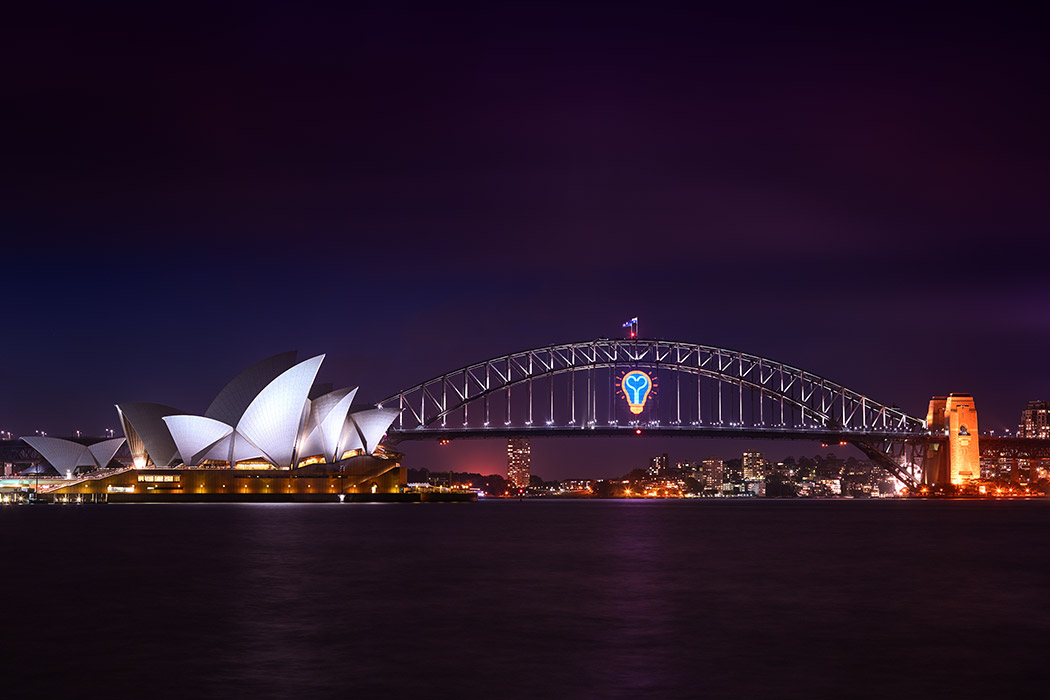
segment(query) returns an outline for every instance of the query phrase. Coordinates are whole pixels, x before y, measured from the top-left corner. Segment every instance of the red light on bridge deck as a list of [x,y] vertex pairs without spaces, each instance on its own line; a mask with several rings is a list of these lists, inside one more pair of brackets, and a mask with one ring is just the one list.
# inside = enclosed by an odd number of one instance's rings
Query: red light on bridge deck
[[642,430],[640,429],[636,429],[635,432],[638,435],[642,434]]

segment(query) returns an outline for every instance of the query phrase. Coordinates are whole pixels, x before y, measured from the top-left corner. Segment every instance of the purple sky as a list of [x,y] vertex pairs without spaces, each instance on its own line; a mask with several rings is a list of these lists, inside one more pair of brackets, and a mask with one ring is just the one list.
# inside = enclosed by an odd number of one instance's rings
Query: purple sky
[[[640,315],[645,335],[737,348],[794,364],[921,416],[932,393],[974,392],[983,428],[1014,427],[1025,400],[1050,397],[1050,288],[1047,284],[1050,159],[1045,18],[1000,4],[967,14],[955,6],[927,13],[888,7],[802,10],[758,3],[706,13],[686,4],[515,6],[491,3],[427,10],[410,2],[328,11],[252,3],[215,8],[151,3],[36,5],[3,29],[4,131],[0,168],[4,330],[0,367],[0,429],[26,434],[40,427],[55,436],[117,428],[113,403],[148,399],[200,412],[230,377],[259,358],[287,349],[329,353],[320,380],[361,385],[360,398],[373,401],[452,368],[525,347],[614,335],[625,318]],[[535,471],[549,477],[619,474],[665,449],[681,459],[740,452],[744,443],[650,441],[537,442]],[[504,446],[497,442],[406,446],[408,465],[503,470]],[[813,453],[820,446],[784,443],[773,451]],[[628,273],[626,262],[641,257],[642,273]]]

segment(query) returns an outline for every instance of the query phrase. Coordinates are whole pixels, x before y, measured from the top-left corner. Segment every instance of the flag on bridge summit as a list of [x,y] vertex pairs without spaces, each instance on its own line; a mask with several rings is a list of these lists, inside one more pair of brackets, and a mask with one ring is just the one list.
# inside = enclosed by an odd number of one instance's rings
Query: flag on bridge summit
[[638,323],[638,317],[635,317],[623,323],[622,327],[627,328]]

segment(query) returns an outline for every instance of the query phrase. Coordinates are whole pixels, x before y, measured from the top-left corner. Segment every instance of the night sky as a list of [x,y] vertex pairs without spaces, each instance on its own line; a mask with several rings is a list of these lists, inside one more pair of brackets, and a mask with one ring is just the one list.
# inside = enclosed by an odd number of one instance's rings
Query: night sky
[[[590,5],[348,3],[339,11],[258,2],[218,6],[103,3],[35,4],[4,21],[0,227],[3,242],[0,428],[20,434],[118,430],[114,402],[155,401],[199,412],[240,369],[275,352],[329,353],[318,380],[361,386],[359,406],[476,360],[544,344],[616,336],[624,319],[640,316],[642,334],[744,350],[793,364],[923,417],[931,394],[973,392],[983,429],[1015,427],[1026,400],[1050,397],[1050,287],[1047,283],[1050,149],[1045,17],[998,2],[968,14],[952,3],[935,10],[743,4],[706,12],[686,4]],[[737,454],[748,444],[690,440],[568,441],[534,441],[534,471],[546,477],[621,475],[663,450],[678,459]],[[406,466],[504,471],[505,444],[493,441],[436,446],[406,444]],[[773,453],[814,453],[820,445],[772,445]]]

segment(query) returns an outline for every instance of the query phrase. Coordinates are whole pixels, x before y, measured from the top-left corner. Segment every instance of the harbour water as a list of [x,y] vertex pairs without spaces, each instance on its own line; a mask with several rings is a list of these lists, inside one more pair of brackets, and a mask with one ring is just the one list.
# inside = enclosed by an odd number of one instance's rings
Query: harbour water
[[474,504],[371,504],[8,506],[0,509],[4,551],[0,695],[6,697],[253,698],[731,698],[1046,697],[1050,575],[1045,553],[1050,529],[1050,501],[828,501],[755,499],[686,501],[486,501]]

